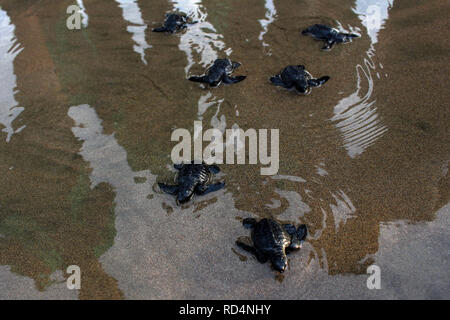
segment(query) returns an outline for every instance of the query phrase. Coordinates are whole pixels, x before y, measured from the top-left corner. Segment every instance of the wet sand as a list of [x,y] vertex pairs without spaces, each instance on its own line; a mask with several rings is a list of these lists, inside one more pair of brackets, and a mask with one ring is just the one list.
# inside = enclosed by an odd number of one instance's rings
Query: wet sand
[[[10,284],[0,297],[17,297],[31,282],[42,293],[24,298],[52,297],[51,274],[77,263],[83,271],[83,286],[77,298],[195,298],[292,298],[449,298],[448,268],[449,136],[449,92],[444,86],[449,73],[447,59],[448,39],[434,29],[447,30],[449,6],[437,1],[379,2],[385,22],[380,30],[368,30],[356,12],[365,9],[362,3],[351,1],[299,1],[267,2],[210,1],[182,3],[163,1],[83,1],[89,24],[80,31],[68,31],[65,25],[65,10],[71,1],[33,3],[29,1],[1,0],[0,5],[15,27],[14,34],[23,49],[13,60],[17,86],[14,98],[23,110],[12,123],[12,128],[26,127],[7,138],[7,132],[1,134],[0,233],[0,265],[11,268],[1,274]],[[193,130],[193,120],[202,120],[204,128],[278,128],[280,132],[280,169],[276,177],[260,176],[259,165],[220,165],[227,189],[197,199],[187,207],[179,208],[172,197],[154,192],[155,181],[170,181],[174,173],[170,169],[171,133],[174,128]],[[276,280],[274,272],[234,246],[236,238],[249,235],[240,222],[242,218],[260,216],[309,225],[310,235],[304,249],[290,257],[290,265],[281,282]],[[288,64],[303,64],[315,76],[330,75],[330,81],[304,98],[271,86],[267,79]],[[202,72],[215,58],[227,56],[243,64],[235,73],[249,76],[237,85],[206,89],[183,79]],[[300,29],[314,23],[337,24],[363,35],[349,45],[338,45],[329,53],[320,52],[321,43],[299,35]],[[195,15],[200,22],[181,34],[167,35],[150,32],[161,20],[164,12],[178,7]],[[375,263],[382,269],[382,290],[366,289],[366,268]]]

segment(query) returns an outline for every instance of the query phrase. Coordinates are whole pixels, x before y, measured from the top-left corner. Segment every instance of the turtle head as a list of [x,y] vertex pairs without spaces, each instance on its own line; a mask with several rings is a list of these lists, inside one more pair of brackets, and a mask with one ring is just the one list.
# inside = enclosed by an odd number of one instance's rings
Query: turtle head
[[297,82],[295,83],[294,84],[294,85],[296,89],[299,93],[306,94],[310,93],[309,92],[308,89],[309,89],[307,84],[302,82],[303,83]]
[[276,254],[271,258],[271,262],[273,269],[281,273],[282,273],[286,270],[287,266],[287,258],[285,254],[283,254],[279,253],[281,254]]
[[177,195],[176,202],[179,205],[189,202],[193,197],[195,191],[190,188],[181,188],[178,193]]
[[241,65],[241,63],[233,61],[232,62],[232,69],[234,70],[240,67]]
[[339,40],[344,43],[352,42],[353,37],[354,38],[358,38],[360,36],[356,34],[346,33],[339,33],[337,37],[338,39]]

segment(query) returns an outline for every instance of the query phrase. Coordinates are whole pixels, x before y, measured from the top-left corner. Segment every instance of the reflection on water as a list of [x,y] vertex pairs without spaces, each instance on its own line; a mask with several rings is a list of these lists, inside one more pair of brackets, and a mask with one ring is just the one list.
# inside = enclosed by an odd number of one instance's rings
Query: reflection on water
[[378,33],[384,26],[385,21],[388,19],[388,11],[393,5],[393,0],[356,0],[355,4],[355,8],[353,8],[353,12],[357,14],[363,25],[366,27],[367,33],[371,39],[372,45],[378,42]]
[[123,11],[123,18],[128,22],[132,24],[127,27],[127,31],[131,33],[133,41],[136,43],[133,48],[136,53],[140,54],[142,62],[145,64],[147,64],[145,57],[145,50],[152,47],[147,42],[145,33],[147,29],[147,24],[145,24],[142,18],[141,11],[138,5],[137,0],[116,0],[119,4]]
[[[181,36],[179,48],[186,53],[188,63],[185,69],[186,76],[195,62],[194,54],[200,55],[200,65],[206,67],[213,63],[218,57],[217,50],[222,51],[225,47],[222,35],[217,33],[217,31],[211,23],[206,21],[207,13],[200,0],[173,0],[175,10],[186,13],[193,21],[197,21],[197,23],[188,26],[187,30]],[[225,51],[226,55],[231,55],[231,49]]]
[[[269,25],[274,21],[277,13],[273,0],[265,0],[265,6],[266,10],[265,19],[260,19],[259,21],[263,29],[259,35],[258,38],[262,43],[263,47],[267,47],[269,46],[263,39],[264,35],[267,33]],[[269,50],[269,55],[271,54]]]
[[336,202],[336,204],[331,203],[330,206],[334,217],[335,227],[336,232],[338,232],[342,222],[343,226],[346,224],[348,219],[353,218],[356,211],[355,207],[347,195],[340,189],[336,194],[332,194],[332,195]]
[[221,106],[225,98],[219,99],[210,92],[201,95],[198,102],[198,120],[202,120],[204,115],[211,107],[216,106],[216,110],[211,118],[210,123],[211,127],[218,129],[223,133],[225,132],[226,128],[226,120],[225,115],[219,115],[220,110]]
[[[357,90],[349,96],[340,100],[338,104],[334,107],[334,116],[330,119],[335,122],[335,126],[342,132],[345,147],[349,156],[353,158],[362,153],[367,148],[384,135],[388,129],[381,121],[377,112],[376,101],[372,96],[374,89],[374,81],[371,73],[376,72],[379,79],[379,74],[376,70],[373,60],[375,53],[374,45],[377,41],[377,35],[388,15],[387,10],[392,5],[392,1],[385,0],[356,0],[356,9],[352,10],[357,13],[362,23],[366,27],[371,40],[371,45],[362,64],[356,64],[357,82]],[[366,85],[367,81],[367,93],[361,92]],[[375,17],[369,15],[371,12]]]
[[88,22],[89,18],[86,12],[86,10],[84,6],[83,0],[77,0],[77,3],[80,9],[80,12],[82,19],[81,21],[84,28],[86,28],[88,26]]
[[[68,115],[75,121],[76,126],[72,128],[73,135],[84,142],[80,152],[85,161],[89,162],[93,170],[90,176],[92,182],[91,189],[102,182],[110,183],[118,192],[116,198],[116,203],[123,204],[127,202],[126,198],[138,198],[145,199],[145,196],[150,192],[151,188],[147,188],[149,192],[142,194],[143,185],[148,184],[136,184],[135,177],[144,177],[148,180],[154,180],[154,177],[148,171],[142,172],[133,172],[127,161],[127,153],[125,149],[117,143],[114,134],[110,135],[106,135],[102,133],[103,129],[101,123],[102,122],[93,108],[86,104],[82,105],[69,107]],[[120,192],[125,187],[131,194],[125,195]]]
[[12,125],[13,122],[24,109],[23,107],[17,107],[18,103],[15,98],[16,90],[16,76],[14,72],[14,58],[23,50],[15,37],[14,32],[15,28],[6,12],[0,8],[0,84],[0,123],[5,127],[1,130],[6,133],[7,133],[6,142],[9,142],[13,134],[21,131],[26,126],[23,126],[15,130]]

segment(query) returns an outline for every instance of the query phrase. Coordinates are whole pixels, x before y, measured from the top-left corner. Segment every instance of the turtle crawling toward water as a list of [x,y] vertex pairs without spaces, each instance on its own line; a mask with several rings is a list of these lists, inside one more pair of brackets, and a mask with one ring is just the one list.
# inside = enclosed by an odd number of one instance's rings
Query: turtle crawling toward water
[[336,29],[325,25],[320,24],[316,24],[307,28],[301,32],[304,35],[311,35],[314,39],[326,42],[326,45],[320,49],[327,51],[331,49],[335,43],[346,43],[351,42],[353,38],[360,37],[356,34],[347,33],[343,33]]
[[244,227],[252,229],[251,237],[253,242],[253,247],[238,240],[236,244],[243,249],[255,255],[255,256],[260,263],[264,263],[269,260],[273,268],[278,272],[283,273],[287,266],[287,258],[286,254],[301,248],[302,242],[306,239],[307,233],[307,227],[303,224],[297,228],[291,224],[286,224],[282,225],[273,219],[264,218],[258,222],[252,218],[245,218],[243,222]]
[[244,80],[247,76],[239,76],[233,77],[231,76],[232,72],[242,65],[238,62],[234,62],[229,59],[216,59],[211,67],[206,70],[205,75],[201,76],[191,76],[188,80],[196,82],[206,83],[213,87],[217,87],[221,82],[228,84],[236,83]]
[[309,94],[312,87],[319,87],[329,80],[330,76],[324,76],[317,79],[313,78],[311,74],[307,71],[303,65],[291,65],[284,68],[281,73],[270,78],[270,80],[274,85],[281,86],[287,89],[291,89],[295,88],[299,93],[305,94]]
[[167,13],[166,16],[165,20],[162,26],[157,28],[152,29],[153,32],[168,32],[173,33],[180,30],[187,28],[187,25],[191,24],[195,24],[197,22],[189,22],[189,18],[184,14],[180,13]]
[[178,170],[177,181],[177,185],[170,185],[163,183],[158,183],[161,190],[166,193],[176,196],[176,203],[180,205],[185,203],[192,199],[194,195],[203,195],[223,188],[225,184],[221,182],[209,184],[212,179],[213,175],[219,173],[220,171],[219,167],[215,165],[207,165],[203,163],[199,164],[192,163],[190,164],[175,164],[174,168]]

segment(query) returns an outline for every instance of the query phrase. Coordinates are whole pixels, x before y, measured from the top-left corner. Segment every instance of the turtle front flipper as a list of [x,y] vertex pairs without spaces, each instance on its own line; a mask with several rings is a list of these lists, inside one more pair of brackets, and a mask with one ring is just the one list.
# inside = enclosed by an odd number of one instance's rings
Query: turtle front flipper
[[222,83],[230,84],[237,83],[246,79],[246,76],[238,76],[234,77],[228,76],[224,76],[222,80],[224,82]]
[[321,50],[326,51],[332,50],[331,49],[334,45],[336,43],[335,41],[330,39],[330,40],[327,41],[324,47],[321,48]]
[[158,185],[163,192],[173,195],[177,195],[179,191],[179,186],[177,185],[169,185],[162,183],[158,183]]
[[198,195],[203,195],[220,190],[221,189],[225,186],[225,183],[223,182],[218,182],[218,183],[207,185],[197,185],[195,189],[195,193]]
[[216,165],[209,165],[208,168],[209,171],[214,174],[218,174],[220,172],[220,168]]
[[356,34],[346,33],[343,34],[343,35],[345,38],[345,42],[351,42],[353,38],[359,38],[360,36]]
[[284,82],[282,80],[280,75],[278,75],[271,77],[270,80],[274,85],[281,86],[286,88],[286,86]]
[[256,258],[260,263],[264,263],[268,261],[268,257],[264,255],[260,252],[254,247],[237,240],[236,243],[236,245],[240,247],[242,249],[254,255]]
[[210,82],[208,77],[206,76],[192,76],[188,78],[189,81],[205,83],[209,83]]
[[309,79],[308,81],[308,85],[312,87],[319,87],[329,80],[331,78],[328,76],[323,76],[323,77],[316,79]]

